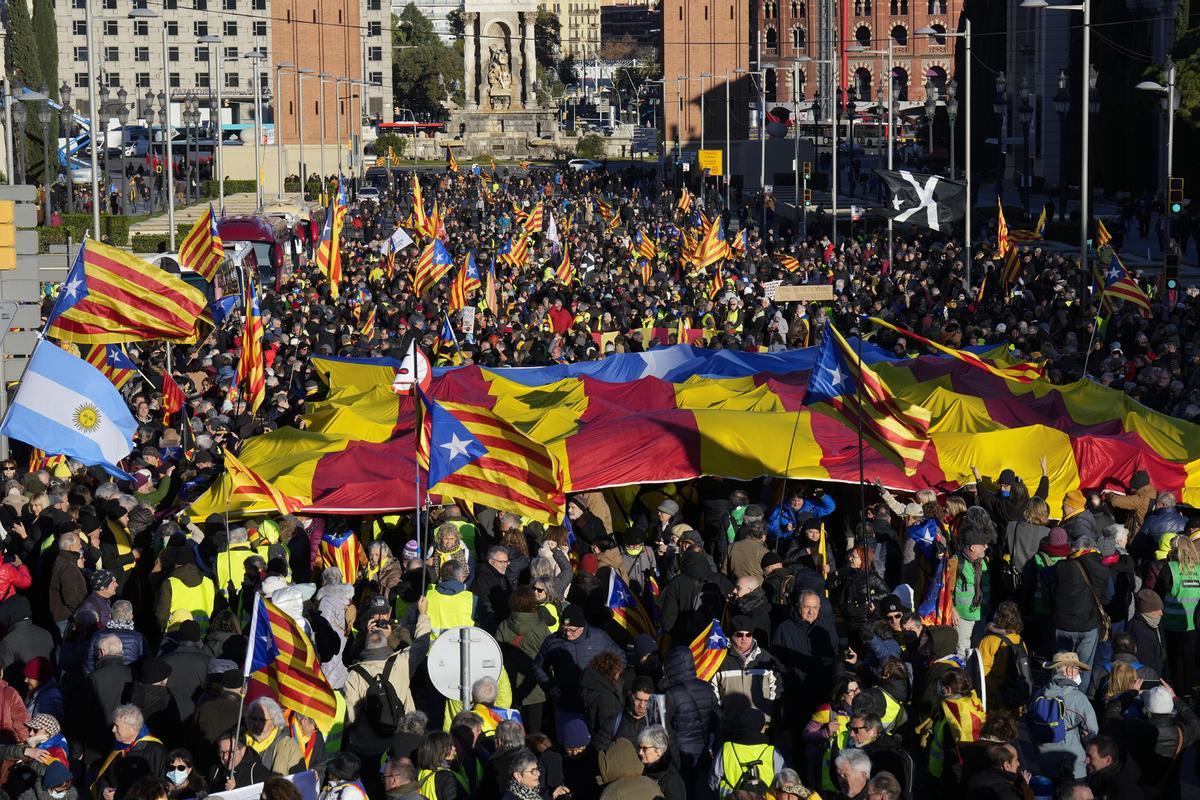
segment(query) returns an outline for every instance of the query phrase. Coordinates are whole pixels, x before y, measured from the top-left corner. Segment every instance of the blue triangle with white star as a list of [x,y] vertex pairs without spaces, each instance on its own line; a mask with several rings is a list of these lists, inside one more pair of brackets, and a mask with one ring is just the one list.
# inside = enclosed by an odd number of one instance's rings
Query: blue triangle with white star
[[70,309],[85,298],[88,293],[84,255],[87,243],[85,239],[78,252],[77,257],[61,286],[59,295],[54,307],[50,313],[48,321],[53,320]]
[[430,427],[428,482],[427,487],[432,488],[446,478],[487,454],[488,450],[453,414],[430,399],[423,392],[419,392],[421,401],[425,405]]
[[836,397],[847,397],[855,394],[856,386],[852,370],[844,354],[835,339],[834,331],[827,324],[808,383],[803,403],[809,405],[827,401]]

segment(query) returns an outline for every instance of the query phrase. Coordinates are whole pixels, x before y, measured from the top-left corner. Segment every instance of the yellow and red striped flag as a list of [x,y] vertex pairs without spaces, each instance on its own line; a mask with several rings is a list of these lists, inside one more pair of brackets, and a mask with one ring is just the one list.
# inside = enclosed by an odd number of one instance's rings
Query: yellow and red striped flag
[[1112,236],[1108,231],[1102,219],[1098,218],[1096,220],[1097,229],[1095,246],[1098,253],[1101,248],[1108,246],[1112,240]]
[[1031,383],[1045,378],[1044,368],[1034,363],[1024,362],[1008,367],[999,367],[984,360],[969,351],[952,348],[929,339],[911,331],[901,328],[878,317],[870,317],[869,321],[900,334],[905,337],[923,343],[929,347],[996,376],[1021,383]]
[[1005,219],[1001,199],[997,198],[998,203],[997,208],[998,212],[997,231],[997,244],[996,255],[997,259],[1003,259],[1007,254],[1011,246],[1009,239],[1009,229]]
[[677,203],[677,209],[685,214],[690,211],[692,204],[692,196],[687,186],[684,186],[680,197]]
[[714,618],[708,627],[704,629],[689,646],[695,665],[696,677],[705,682],[710,682],[719,669],[722,662],[727,654],[730,643],[723,631],[718,620]]
[[453,266],[452,258],[440,240],[434,239],[425,247],[420,256],[414,272],[413,291],[416,296],[421,296],[443,279],[450,271]]
[[1150,317],[1150,300],[1134,278],[1128,272],[1114,251],[1109,247],[1103,248],[1104,252],[1098,254],[1100,260],[1108,259],[1104,274],[1104,287],[1102,296],[1106,299],[1120,299],[1131,303],[1138,307],[1144,317]]
[[446,148],[447,156],[447,168],[450,172],[457,173],[459,172],[459,166],[453,152],[452,148],[448,147]]
[[718,214],[708,225],[703,238],[698,245],[694,265],[696,269],[703,269],[728,257],[728,248],[721,223],[721,218]]
[[798,272],[801,266],[799,260],[793,256],[785,254],[781,254],[778,258],[781,266],[789,273],[793,273]]
[[231,494],[243,498],[249,498],[252,503],[266,499],[282,514],[292,514],[300,510],[304,504],[300,499],[289,496],[283,493],[248,467],[227,449],[223,455],[224,467],[229,474],[232,482]]
[[353,584],[357,578],[359,566],[363,561],[363,549],[353,531],[348,530],[339,534],[325,533],[319,544],[319,551],[324,568],[334,567],[338,568],[342,575],[344,582]]
[[495,271],[495,257],[493,256],[490,263],[485,292],[485,304],[488,310],[493,314],[498,314],[498,292],[497,281]]
[[544,221],[544,207],[543,203],[539,201],[531,210],[524,220],[523,225],[524,230],[528,233],[541,233]]
[[[894,459],[908,475],[914,474],[925,458],[930,442],[928,432],[932,415],[922,406],[901,402],[876,372],[860,360],[855,352],[832,324],[827,323],[802,403],[818,407],[823,406],[871,441],[882,455]],[[861,417],[858,394],[861,390]]]
[[709,299],[715,299],[724,288],[723,265],[718,264],[709,283],[707,293]]
[[88,353],[86,360],[104,374],[119,390],[137,373],[137,369],[122,346],[117,343],[107,345],[94,345]]
[[210,202],[208,209],[199,218],[180,245],[178,253],[180,264],[202,276],[206,280],[211,282],[225,257],[222,240],[218,233],[213,207]]
[[181,412],[186,403],[186,396],[175,380],[164,368],[161,373],[162,381],[162,397],[164,416],[164,421]]
[[204,294],[182,280],[147,262],[113,247],[88,239],[81,246],[77,257],[63,284],[57,301],[49,316],[45,335],[60,341],[84,344],[104,344],[158,339],[176,343],[192,343],[198,339],[197,320],[208,308]]
[[450,301],[451,310],[460,310],[466,307],[469,295],[481,288],[480,275],[473,250],[464,257],[463,262],[455,276],[451,286]]
[[314,258],[316,265],[330,282],[330,296],[336,300],[339,295],[339,287],[342,272],[341,263],[340,237],[342,225],[342,215],[338,214],[337,201],[335,197],[328,205],[319,243]]
[[237,382],[247,393],[246,399],[247,407],[251,414],[255,413],[265,399],[265,368],[263,346],[264,328],[252,281],[248,274],[243,291],[243,298],[246,305],[244,325],[242,335],[242,345],[237,374]]
[[360,330],[360,335],[366,339],[370,339],[374,334],[376,318],[376,307],[372,306],[369,311],[367,317]]
[[570,258],[569,249],[564,245],[562,259],[556,269],[555,273],[557,280],[565,286],[569,286],[574,282],[575,276],[575,270]]
[[296,620],[260,594],[254,607],[249,634],[249,643],[244,674],[248,678],[247,699],[252,700],[261,697],[274,697],[283,708],[310,718],[322,732],[328,735],[337,720],[337,701],[334,691],[322,672],[315,648]]
[[420,234],[432,238],[433,234],[429,229],[429,221],[425,209],[421,184],[414,172],[411,178],[411,186],[413,198],[413,217],[411,227]]
[[418,391],[417,444],[418,463],[429,472],[427,491],[442,497],[483,504],[493,509],[509,511],[542,522],[557,523],[565,504],[561,473],[556,460],[545,446],[529,438],[508,422],[486,408],[459,403],[435,402]]

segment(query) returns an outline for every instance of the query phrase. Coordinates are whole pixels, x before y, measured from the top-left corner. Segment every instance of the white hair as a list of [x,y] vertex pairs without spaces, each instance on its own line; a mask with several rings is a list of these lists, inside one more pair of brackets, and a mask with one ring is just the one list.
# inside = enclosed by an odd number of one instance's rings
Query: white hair
[[140,730],[144,724],[144,718],[143,713],[137,705],[129,704],[125,704],[117,707],[113,713],[113,719],[114,723],[123,723],[136,730]]
[[262,710],[266,719],[270,721],[275,728],[282,730],[287,728],[282,709],[278,702],[270,698],[263,697],[255,700],[248,707],[247,711],[253,710],[257,708]]
[[123,644],[121,639],[115,634],[108,634],[103,636],[97,641],[96,648],[99,657],[118,656],[123,655]]
[[473,702],[485,705],[491,705],[495,704],[498,694],[498,687],[497,682],[494,678],[487,676],[475,681],[471,688],[471,694]]
[[872,767],[870,757],[863,751],[856,748],[850,748],[842,751],[835,759],[835,767],[845,765],[855,772],[869,776]]

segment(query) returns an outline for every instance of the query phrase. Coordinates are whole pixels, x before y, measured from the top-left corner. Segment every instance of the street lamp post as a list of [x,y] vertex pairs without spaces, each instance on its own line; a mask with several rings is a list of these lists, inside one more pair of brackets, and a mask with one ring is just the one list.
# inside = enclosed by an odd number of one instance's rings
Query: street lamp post
[[[1166,77],[1166,87],[1153,81],[1143,81],[1137,84],[1135,88],[1144,91],[1151,91],[1166,95],[1163,99],[1167,118],[1166,162],[1163,171],[1164,183],[1162,193],[1164,198],[1168,198],[1170,178],[1173,170],[1174,125],[1177,102],[1176,87],[1176,67],[1172,61],[1168,61],[1164,70]],[[1171,215],[1169,211],[1164,215],[1164,242],[1169,245],[1170,241],[1170,227]]]
[[265,56],[262,50],[257,46],[244,56],[252,62],[252,79],[254,95],[255,131],[255,166],[256,206],[261,212],[265,197],[265,190],[262,179],[263,162],[261,151],[263,135],[262,111],[263,107],[261,77],[261,63]]
[[299,162],[301,181],[301,199],[305,196],[307,181],[307,165],[304,158],[304,116],[303,93],[303,79],[305,75],[313,74],[314,70],[310,68],[297,68],[297,110],[298,128]]
[[1088,116],[1092,83],[1089,79],[1091,68],[1090,52],[1091,38],[1091,16],[1092,4],[1091,0],[1085,0],[1079,4],[1063,5],[1051,5],[1045,0],[1023,0],[1020,7],[1058,11],[1081,11],[1083,16],[1082,69],[1083,80],[1082,93],[1081,122],[1082,131],[1080,151],[1081,177],[1080,252],[1081,286],[1090,286],[1091,279],[1088,267],[1089,196],[1089,164],[1090,128]]
[[121,195],[119,209],[125,209],[128,195],[128,189],[126,173],[126,159],[125,155],[126,131],[130,111],[127,100],[129,96],[127,90],[123,87],[117,91],[117,103],[116,114],[120,127],[120,139],[119,150],[120,154],[119,165],[121,181]]
[[[319,160],[321,176],[322,193],[324,193],[327,180],[327,174],[325,168],[325,151],[326,147],[325,136],[326,121],[325,117],[326,111],[326,102],[325,85],[326,79],[333,78],[332,72],[321,72],[317,74],[320,98],[318,116],[320,128],[320,155]],[[334,82],[335,93],[336,95],[336,82]]]
[[12,115],[16,133],[15,141],[16,153],[16,169],[20,182],[25,183],[25,132],[26,110],[22,101],[17,100],[12,110]]
[[70,84],[65,81],[59,89],[60,98],[64,148],[65,200],[65,207],[68,213],[73,213],[73,178],[71,170],[70,149],[69,143],[71,139],[71,134],[73,119],[73,110],[70,104],[72,91]]
[[[1054,107],[1059,119],[1060,129],[1060,154],[1065,154],[1067,145],[1066,126],[1066,119],[1070,107],[1069,80],[1065,70],[1059,70],[1057,89],[1053,99]],[[1067,219],[1067,192],[1066,159],[1060,156],[1059,161],[1059,188],[1060,194],[1059,213],[1060,219]]]
[[950,135],[950,175],[952,179],[957,179],[956,158],[956,123],[959,107],[957,97],[957,78],[952,78],[947,85],[946,106]]
[[[93,238],[100,240],[99,156],[99,136],[107,136],[102,128],[98,128],[97,121],[100,115],[99,104],[97,97],[98,83],[103,77],[98,69],[93,25],[92,3],[85,1],[85,18],[88,77],[90,128],[90,153],[92,180]],[[5,80],[6,108],[11,106],[11,95],[8,89],[8,80],[6,71]],[[9,151],[11,159],[13,149],[11,135],[11,124],[9,124]],[[10,169],[10,183],[12,178]]]
[[1021,184],[1021,196],[1026,215],[1030,214],[1030,186],[1032,175],[1032,157],[1030,153],[1030,142],[1029,135],[1033,112],[1033,108],[1031,103],[1032,91],[1026,87],[1022,89],[1020,104],[1017,111],[1019,121],[1022,127],[1023,135],[1023,144],[1025,155],[1024,173]]
[[996,191],[997,195],[1001,195],[1006,169],[1006,154],[1005,139],[1007,116],[1007,105],[1008,99],[1006,91],[1007,85],[1007,79],[1004,71],[999,71],[995,78],[995,94],[993,102],[993,111],[997,119],[997,145],[1000,157]]
[[765,70],[748,70],[741,68],[734,69],[735,74],[745,74],[757,77],[759,93],[758,114],[760,149],[760,164],[759,187],[762,200],[761,205],[760,236],[766,237],[766,195],[765,170]]
[[145,97],[145,114],[148,130],[147,148],[151,169],[147,177],[148,185],[149,210],[153,212],[157,205],[157,189],[153,167],[154,163],[153,132],[155,109],[155,96],[152,90],[147,90]]
[[[175,208],[175,167],[173,153],[173,133],[170,110],[171,96],[168,37],[166,20],[161,21],[161,48],[163,76],[163,89],[160,93],[160,104],[163,118],[164,154],[163,172],[166,186],[166,202],[167,206],[170,250],[174,252],[176,235],[174,216]],[[158,18],[159,14],[148,8],[133,8],[129,14],[129,18]]]
[[[896,79],[894,73],[894,39],[889,36],[887,50],[869,50],[861,45],[852,45],[846,49],[850,52],[854,52],[860,55],[880,55],[881,67],[883,56],[887,55],[888,96],[887,105],[887,167],[889,171],[893,169],[894,149],[894,123],[896,108]],[[889,217],[888,222],[888,258],[890,264],[893,260],[894,236],[894,221]],[[879,83],[880,102],[882,105],[882,83]],[[923,29],[931,32],[933,29]]]
[[[215,35],[207,35],[199,38],[200,42],[210,45],[209,51],[210,65],[215,55],[216,65],[216,76],[215,109],[210,105],[210,129],[215,140],[215,155],[213,166],[218,183],[218,213],[223,215],[224,205],[223,136],[221,93],[223,79],[222,74],[222,64],[224,57],[224,53],[220,45],[222,38]],[[210,66],[210,102],[213,96],[211,75],[212,71]]]
[[284,62],[275,65],[275,73],[274,100],[275,104],[274,117],[274,133],[277,167],[277,200],[282,199],[285,186],[282,149],[282,137],[280,104],[282,100],[281,75],[283,70],[289,68],[295,68],[290,62]]
[[[1094,66],[1090,66],[1088,70],[1087,84],[1089,88],[1086,109],[1088,116],[1088,129],[1093,124],[1100,110],[1100,102],[1097,90],[1098,72]],[[1084,208],[1089,219],[1092,215],[1092,209],[1090,189],[1090,179],[1091,163],[1090,158],[1087,162],[1089,191],[1084,196]],[[1090,276],[1088,276],[1089,285],[1090,286]],[[1164,250],[1166,243],[1164,239]]]
[[43,156],[44,212],[45,224],[49,225],[52,212],[50,155],[49,142],[49,127],[52,115],[52,111],[49,105],[49,88],[43,88],[42,93],[46,98],[39,106],[37,112],[43,135]]
[[924,104],[924,109],[928,125],[928,157],[931,171],[934,160],[934,123],[936,115],[938,96],[937,88],[933,83],[931,79],[927,77],[924,86],[926,97]]
[[973,174],[972,169],[972,124],[973,120],[972,109],[973,88],[972,77],[973,64],[972,49],[972,25],[970,16],[964,15],[965,27],[964,32],[938,32],[930,28],[921,28],[917,33],[921,35],[934,36],[939,40],[946,38],[962,38],[965,44],[965,97],[964,174],[966,201],[965,205],[964,234],[964,281],[967,292],[971,290],[971,267],[972,263],[971,250],[973,198],[972,187]]

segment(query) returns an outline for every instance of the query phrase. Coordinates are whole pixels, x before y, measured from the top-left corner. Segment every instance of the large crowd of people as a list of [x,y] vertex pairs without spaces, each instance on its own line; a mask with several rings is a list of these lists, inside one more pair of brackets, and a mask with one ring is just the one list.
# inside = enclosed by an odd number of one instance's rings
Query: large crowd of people
[[[183,420],[164,421],[160,388],[134,379],[124,391],[139,424],[127,482],[67,459],[22,451],[0,465],[4,563],[0,564],[0,784],[19,800],[200,798],[263,783],[263,798],[298,797],[287,776],[315,770],[324,798],[625,800],[970,797],[1171,798],[1196,781],[1200,520],[1141,471],[1122,477],[1126,493],[1071,491],[1060,512],[1047,506],[1047,477],[1005,471],[950,493],[929,489],[904,497],[871,485],[862,509],[857,490],[768,479],[641,486],[619,515],[600,491],[570,495],[561,526],[531,522],[506,511],[459,503],[423,514],[429,545],[414,538],[413,514],[188,519],[186,511],[251,435],[304,423],[305,405],[321,392],[310,355],[402,356],[413,337],[441,362],[503,367],[578,362],[652,348],[642,330],[698,331],[694,345],[752,351],[813,346],[828,318],[850,333],[868,313],[953,346],[1007,344],[1014,358],[1042,361],[1056,384],[1089,377],[1185,421],[1200,417],[1200,304],[1194,291],[1155,299],[1150,319],[1081,291],[1079,264],[1034,243],[1023,246],[1021,283],[1004,288],[988,245],[966,254],[948,237],[897,230],[891,261],[883,230],[863,228],[833,245],[815,220],[806,232],[747,201],[726,212],[729,242],[749,231],[724,266],[721,287],[680,259],[704,210],[704,193],[682,196],[650,172],[485,169],[420,175],[426,202],[437,201],[449,250],[459,259],[473,250],[485,281],[494,257],[539,202],[546,216],[523,268],[496,258],[497,308],[487,309],[482,287],[470,331],[451,307],[449,277],[419,298],[411,292],[417,246],[387,260],[380,243],[414,215],[408,175],[397,175],[378,200],[351,204],[343,240],[344,282],[336,298],[310,261],[317,226],[298,239],[276,286],[262,285],[268,400],[252,415],[237,384],[238,312],[195,347],[174,347],[173,366],[189,400]],[[343,722],[328,731],[269,697],[243,700],[248,618],[260,593],[292,617],[311,640],[326,680],[344,700]],[[428,644],[447,628],[474,624],[494,636],[504,657],[500,676],[474,682],[469,708],[440,695],[429,676]],[[608,602],[611,574],[651,606],[658,633],[633,632]],[[767,290],[772,281],[833,284],[832,303],[776,305]],[[349,531],[362,547],[358,563],[339,567],[322,557],[322,536]],[[953,582],[941,625],[919,611],[940,576]],[[148,376],[165,364],[164,346],[132,343],[129,353]],[[874,341],[903,358],[921,351],[901,336],[878,333]],[[569,286],[555,273],[566,248],[576,269]],[[631,254],[640,237],[654,240],[646,266]],[[447,318],[458,345],[437,341]]]

